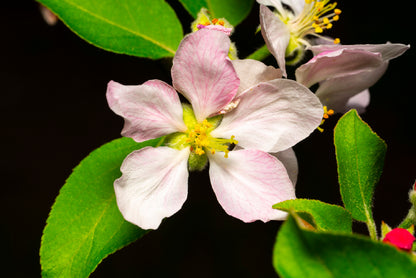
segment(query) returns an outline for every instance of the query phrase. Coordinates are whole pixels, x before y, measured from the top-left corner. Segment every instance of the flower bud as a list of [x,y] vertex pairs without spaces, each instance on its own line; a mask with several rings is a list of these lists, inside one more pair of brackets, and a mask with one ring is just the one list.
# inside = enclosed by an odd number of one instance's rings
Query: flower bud
[[411,252],[410,251],[412,250],[413,242],[414,242],[416,238],[407,230],[402,228],[396,228],[387,233],[383,240],[383,242],[385,242],[393,245],[402,250]]

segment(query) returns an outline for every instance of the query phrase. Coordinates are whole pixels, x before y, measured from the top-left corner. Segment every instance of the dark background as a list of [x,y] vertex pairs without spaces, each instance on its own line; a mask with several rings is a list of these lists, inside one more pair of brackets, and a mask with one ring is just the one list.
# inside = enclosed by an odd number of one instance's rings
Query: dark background
[[[126,84],[140,84],[149,79],[160,79],[170,83],[170,73],[165,61],[154,61],[110,53],[92,46],[78,37],[61,23],[49,27],[43,20],[34,1],[10,1],[2,4],[0,21],[1,35],[0,51],[1,59],[1,146],[2,191],[1,195],[2,213],[0,236],[2,243],[2,274],[6,277],[40,277],[39,255],[40,238],[50,209],[61,187],[75,166],[94,149],[120,136],[123,121],[108,108],[105,97],[107,82],[113,80]],[[271,265],[272,249],[280,222],[246,224],[225,214],[217,202],[210,186],[207,172],[190,174],[189,197],[182,210],[162,224],[158,230],[105,259],[91,277],[276,277]],[[415,49],[411,48],[406,54],[390,63],[389,69],[379,82],[371,88],[371,104],[362,118],[388,143],[385,169],[375,193],[374,213],[377,224],[383,220],[392,226],[398,225],[409,209],[407,193],[415,179],[415,145],[413,101],[415,92],[413,85],[414,78]],[[379,1],[338,1],[343,12],[340,21],[334,25],[334,32],[344,44],[397,42],[415,45],[413,10],[404,6],[381,5]],[[335,162],[332,130],[339,116],[333,116],[326,124],[324,133],[315,132],[294,148],[298,156],[300,172],[297,187],[298,197],[316,198],[328,202],[340,204]],[[252,13],[237,29],[233,37],[243,58],[261,44],[261,37],[252,35],[258,24],[258,8],[256,3]],[[186,33],[191,18],[178,5],[173,5],[184,17]],[[357,231],[365,233],[365,227],[357,225]],[[268,59],[266,63],[275,63],[273,59]]]

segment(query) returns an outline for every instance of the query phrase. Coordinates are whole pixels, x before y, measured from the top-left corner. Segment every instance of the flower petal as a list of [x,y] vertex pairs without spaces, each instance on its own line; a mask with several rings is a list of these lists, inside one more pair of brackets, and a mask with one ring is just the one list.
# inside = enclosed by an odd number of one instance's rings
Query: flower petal
[[386,43],[384,44],[367,44],[345,45],[317,45],[306,48],[310,50],[315,54],[313,55],[318,55],[319,53],[331,51],[335,51],[341,49],[356,50],[367,51],[375,53],[380,53],[384,61],[388,61],[401,55],[411,47],[408,45],[393,43]]
[[370,101],[370,94],[368,89],[365,90],[348,99],[346,106],[346,110],[355,109],[356,109],[359,114],[361,114],[365,112],[366,111],[366,107],[369,105]]
[[275,14],[269,10],[266,6],[260,5],[260,18],[261,30],[263,37],[270,52],[275,57],[279,67],[282,71],[283,76],[287,77],[285,65],[285,56],[286,50],[289,44],[290,36],[290,32],[286,24],[281,21]]
[[296,155],[293,149],[289,147],[289,149],[277,153],[273,153],[270,155],[274,155],[280,162],[282,162],[286,169],[289,177],[294,187],[296,185],[298,173],[298,164]]
[[332,78],[336,78],[348,74],[355,74],[364,70],[370,70],[382,66],[384,62],[380,53],[373,53],[368,51],[356,50],[341,49],[334,51],[328,51],[320,53],[305,64],[299,67],[296,71],[296,80],[307,87],[309,87],[316,83]]
[[258,3],[265,6],[271,6],[275,8],[279,13],[285,13],[285,9],[283,8],[282,1],[280,0],[257,0]]
[[229,113],[225,114],[219,126],[211,132],[211,136],[219,138],[230,138],[233,134],[239,145],[245,148],[257,149],[268,152],[277,152],[286,150],[305,138],[318,127],[322,120],[323,110],[322,106],[318,98],[308,89],[302,85],[292,80],[282,79],[276,79],[270,81],[261,83],[244,92],[241,96],[239,105]]
[[347,104],[350,98],[365,90],[375,84],[385,72],[389,62],[384,62],[380,67],[364,71],[329,79],[321,82],[316,94],[324,105],[338,113],[346,112],[349,108]]
[[305,0],[282,0],[283,3],[290,7],[293,11],[295,15],[297,15],[301,13],[304,8],[305,4]]
[[147,147],[142,149],[135,151],[126,157],[121,167],[122,176],[114,182],[115,192],[119,209],[126,220],[144,229],[157,229],[163,218],[171,216],[181,208],[187,197],[187,185],[188,177],[187,162],[189,155],[189,147],[179,151],[168,147],[159,147],[157,148]]
[[241,60],[232,60],[233,65],[235,69],[240,80],[240,85],[237,94],[234,98],[238,98],[241,93],[246,90],[253,86],[257,85],[258,83],[275,79],[282,77],[282,73],[280,69],[277,69],[271,66],[267,66],[263,63],[259,61],[250,59],[245,59]]
[[220,154],[209,155],[210,163],[209,173],[212,186],[218,201],[226,213],[245,222],[252,222],[258,220],[265,222],[272,220],[281,220],[285,219],[287,214],[281,211],[272,209],[272,205],[282,201],[295,198],[295,193],[294,188],[287,174],[285,167],[273,156],[267,153],[256,150],[240,150],[230,152],[229,157],[225,158]]
[[205,28],[186,36],[182,41],[173,60],[172,77],[174,87],[186,97],[192,104],[197,120],[200,122],[211,115],[219,111],[233,99],[238,89],[239,84],[239,80],[230,60],[228,58],[228,54],[230,47],[230,41],[227,35],[222,32],[211,30]]
[[153,80],[137,86],[125,86],[114,81],[110,81],[107,88],[107,100],[110,107],[115,113],[121,116],[125,119],[125,124],[121,134],[126,137],[130,137],[139,142],[155,138],[179,131],[186,131],[186,127],[183,121],[183,113],[181,104],[177,93],[170,85],[158,80]]

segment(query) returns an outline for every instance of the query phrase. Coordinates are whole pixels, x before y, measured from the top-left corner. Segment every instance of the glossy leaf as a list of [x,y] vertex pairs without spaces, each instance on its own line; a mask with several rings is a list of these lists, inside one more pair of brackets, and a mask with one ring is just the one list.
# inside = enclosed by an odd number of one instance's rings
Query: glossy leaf
[[313,223],[310,223],[319,230],[326,231],[336,231],[340,232],[351,233],[352,229],[352,219],[350,213],[342,207],[335,205],[328,204],[317,200],[301,199],[292,199],[294,200],[289,200],[275,204],[272,208],[278,209],[289,212],[294,211],[299,214],[307,213],[312,219]]
[[74,33],[96,46],[113,52],[154,59],[173,56],[183,36],[182,27],[173,9],[164,0],[125,0],[121,1],[111,0],[37,0],[54,12]]
[[159,140],[155,139],[141,143],[137,143],[129,138],[121,138],[106,144],[94,151],[79,164],[67,180],[53,206],[48,219],[43,234],[40,252],[42,272],[42,277],[87,277],[105,257],[144,235],[145,231],[125,221],[119,211],[116,202],[113,186],[114,180],[122,175],[119,169],[124,158],[132,151],[147,146],[155,146]]
[[416,272],[416,264],[408,253],[403,252],[390,245],[377,241],[373,241],[366,237],[360,235],[328,233],[328,232],[306,230],[299,228],[294,217],[290,216],[288,220],[283,224],[278,234],[273,254],[273,264],[275,269],[282,278],[289,277],[293,278],[314,277],[327,278],[331,277],[344,278],[382,278],[387,277],[404,278],[413,277]]
[[355,110],[351,110],[340,119],[335,128],[334,135],[334,140],[338,167],[338,171],[341,195],[346,209],[351,212],[353,218],[360,221],[369,222],[372,217],[372,201],[375,186],[381,175],[387,146],[383,140],[377,136],[365,122],[364,123]]
[[247,17],[252,7],[254,0],[179,0],[188,12],[195,18],[200,10],[202,8],[206,8],[210,11],[211,15],[215,18],[224,18],[230,22],[234,26],[238,25],[241,21]]

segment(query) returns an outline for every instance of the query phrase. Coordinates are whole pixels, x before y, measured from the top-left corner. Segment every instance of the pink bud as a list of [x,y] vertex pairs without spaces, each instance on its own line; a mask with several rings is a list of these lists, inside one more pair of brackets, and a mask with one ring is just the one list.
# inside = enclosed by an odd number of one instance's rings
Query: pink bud
[[396,228],[388,232],[383,240],[383,242],[385,242],[393,245],[399,248],[400,249],[407,251],[411,251],[413,243],[414,242],[416,238],[407,230],[402,228]]

